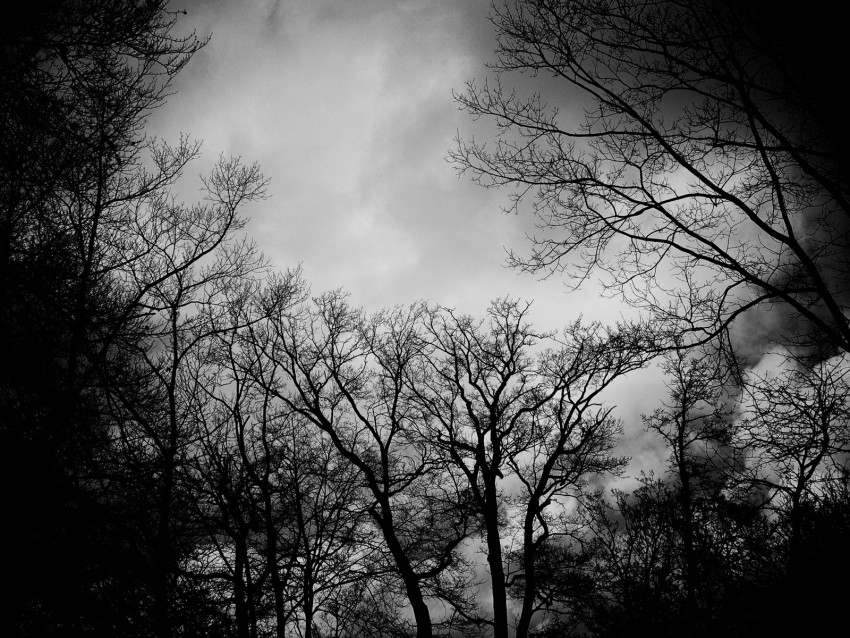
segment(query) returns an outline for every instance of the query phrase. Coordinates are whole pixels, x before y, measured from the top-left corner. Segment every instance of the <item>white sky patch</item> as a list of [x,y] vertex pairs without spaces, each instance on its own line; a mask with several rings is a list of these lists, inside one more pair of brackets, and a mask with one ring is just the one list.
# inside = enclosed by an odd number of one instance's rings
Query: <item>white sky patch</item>
[[268,201],[251,207],[249,231],[280,269],[301,263],[315,292],[342,287],[351,292],[353,303],[371,309],[425,299],[480,316],[492,298],[507,295],[535,300],[532,316],[538,327],[556,329],[582,313],[594,319],[609,316],[616,303],[599,303],[599,294],[584,291],[567,296],[557,276],[543,283],[505,268],[505,247],[525,248],[531,219],[500,214],[507,192],[481,190],[444,160],[457,132],[471,130],[469,118],[458,110],[450,94],[470,78],[486,76],[485,61],[492,57],[495,41],[486,0],[388,3],[365,0],[343,3],[301,0],[286,2],[189,2],[185,26],[213,36],[209,45],[197,54],[176,84],[177,94],[152,119],[152,132],[172,140],[183,130],[204,141],[205,157],[191,172],[204,172],[220,152],[259,162],[271,182]]
[[[301,264],[314,294],[341,287],[350,293],[351,303],[369,311],[426,300],[481,318],[492,299],[508,296],[534,302],[528,317],[539,330],[558,330],[581,315],[586,319],[613,323],[631,310],[590,285],[568,294],[559,275],[543,281],[506,268],[506,248],[527,252],[527,235],[534,232],[532,217],[501,214],[509,192],[479,188],[445,161],[456,135],[487,137],[494,127],[488,122],[475,123],[456,107],[451,91],[462,91],[467,80],[484,79],[496,45],[494,29],[488,20],[489,0],[386,1],[380,0],[305,0],[233,2],[195,0],[183,3],[189,14],[178,22],[182,28],[213,37],[176,80],[174,97],[150,118],[149,133],[174,141],[182,131],[204,141],[204,157],[187,171],[187,177],[207,172],[220,153],[242,156],[246,162],[259,162],[270,183],[268,199],[245,210],[251,221],[247,231],[280,270]],[[650,372],[622,385],[610,396],[627,422],[627,438],[640,437],[639,413],[651,411],[645,391]],[[545,78],[516,78],[521,89],[541,88],[561,105],[563,118],[579,117],[581,111],[564,88]],[[180,184],[180,193],[189,203],[198,197],[197,186]]]

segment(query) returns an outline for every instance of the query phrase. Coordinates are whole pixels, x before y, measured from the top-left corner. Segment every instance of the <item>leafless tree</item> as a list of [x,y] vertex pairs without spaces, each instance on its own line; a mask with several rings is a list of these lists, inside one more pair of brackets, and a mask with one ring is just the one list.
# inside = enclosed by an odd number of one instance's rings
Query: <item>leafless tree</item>
[[[562,272],[575,286],[597,272],[605,286],[653,312],[673,336],[688,335],[688,343],[708,341],[742,313],[756,306],[778,306],[809,324],[837,349],[850,350],[850,324],[847,320],[848,183],[842,138],[830,82],[818,85],[820,64],[836,64],[826,53],[809,65],[816,52],[837,45],[841,38],[814,36],[824,23],[811,24],[792,6],[719,0],[660,2],[641,0],[521,0],[494,7],[493,18],[499,40],[496,82],[470,85],[456,99],[473,117],[494,120],[500,133],[494,145],[461,140],[451,156],[457,166],[485,186],[514,187],[513,210],[530,207],[539,227],[530,256],[512,255],[512,264],[534,273]],[[553,100],[549,104],[539,92],[527,99],[502,84],[509,72],[529,74]],[[571,103],[569,110],[558,110],[565,99]]]
[[664,635],[677,623],[675,610],[681,582],[679,575],[680,538],[675,529],[677,498],[669,484],[651,475],[642,477],[642,485],[631,494],[615,490],[610,500],[598,493],[585,500],[580,517],[585,524],[577,537],[578,556],[584,555],[584,587],[559,587],[554,593],[574,618],[600,634],[615,633],[621,628],[647,635]]
[[423,367],[417,362],[423,355],[424,342],[419,334],[419,311],[416,307],[382,312],[370,318],[348,305],[344,295],[336,291],[319,297],[293,311],[279,312],[266,324],[251,330],[250,344],[277,381],[265,380],[266,387],[288,410],[304,419],[331,441],[337,452],[354,471],[360,486],[369,493],[368,513],[381,536],[397,577],[396,586],[387,580],[387,587],[400,587],[410,604],[418,636],[431,637],[434,625],[427,603],[428,597],[449,600],[461,584],[464,563],[457,549],[471,531],[467,505],[445,496],[446,487],[439,482],[446,476],[430,441],[420,436],[423,414],[409,391],[410,376]]
[[739,427],[738,443],[748,461],[749,479],[766,493],[768,500],[765,506],[778,513],[787,525],[788,567],[792,575],[799,572],[805,508],[814,505],[839,484],[846,473],[846,461],[850,448],[850,406],[847,401],[849,389],[847,379],[848,369],[844,357],[824,360],[789,353],[778,371],[752,374],[746,398],[744,418]]
[[726,462],[715,463],[715,459],[730,442],[738,388],[734,385],[734,377],[724,367],[724,359],[706,351],[689,353],[676,351],[667,355],[662,367],[667,377],[669,396],[662,407],[643,419],[645,427],[661,436],[669,453],[669,471],[676,483],[677,518],[684,558],[684,582],[686,594],[686,614],[688,630],[699,634],[698,602],[697,598],[700,580],[697,540],[700,512],[704,510],[700,502],[717,490],[712,485],[723,471]]
[[[506,637],[509,632],[509,589],[522,590],[521,607],[516,624],[516,636],[528,636],[534,614],[541,609],[536,575],[538,550],[550,539],[550,524],[567,505],[566,501],[581,494],[587,477],[618,471],[624,460],[611,455],[621,427],[601,401],[601,393],[619,377],[644,365],[650,356],[652,338],[643,326],[628,326],[608,331],[597,325],[570,324],[561,336],[536,332],[526,321],[527,304],[505,299],[492,303],[486,320],[479,322],[445,309],[433,309],[427,316],[429,349],[426,382],[412,388],[428,417],[429,438],[439,446],[464,480],[461,486],[479,513],[491,580],[494,613],[489,623],[495,637]],[[520,566],[510,566],[502,543],[515,540],[523,560]]]
[[[128,523],[117,513],[129,505],[113,491],[129,475],[130,461],[123,467],[114,462],[103,382],[127,376],[133,355],[120,351],[117,343],[145,326],[142,298],[158,283],[148,279],[145,290],[124,288],[133,268],[150,252],[150,245],[137,254],[138,227],[154,217],[164,224],[172,213],[152,204],[179,176],[197,148],[184,140],[171,148],[144,137],[145,118],[166,99],[172,81],[203,43],[193,34],[181,35],[164,0],[147,2],[86,0],[78,2],[37,2],[0,8],[0,137],[0,327],[5,338],[6,370],[0,384],[0,437],[15,462],[8,464],[9,476],[54,476],[53,484],[31,482],[33,493],[9,504],[17,520],[39,520],[24,513],[37,502],[49,521],[70,508],[70,500],[96,502],[115,515],[108,524],[84,513],[65,518],[66,529],[49,535],[53,550],[45,548],[44,527],[22,525],[13,542],[26,556],[31,542],[46,555],[83,556],[103,561],[115,575],[110,612],[75,601],[71,590],[94,602],[104,589],[89,568],[77,569],[57,597],[31,578],[32,587],[17,587],[11,613],[3,619],[12,635],[24,630],[21,618],[34,612],[36,634],[49,631],[39,623],[72,624],[78,634],[112,623],[125,627],[149,620],[145,606],[132,604],[134,621],[128,621],[121,601],[144,589],[131,565],[104,556],[113,528]],[[82,534],[89,538],[92,549],[64,546]],[[33,567],[13,562],[9,570],[22,578]],[[128,532],[116,544],[139,550]],[[148,399],[140,388],[139,403]]]
[[[181,471],[198,436],[197,403],[204,396],[198,371],[199,351],[216,332],[236,329],[230,309],[258,286],[258,279],[266,270],[265,261],[252,244],[238,235],[242,223],[237,215],[242,205],[261,195],[265,181],[256,166],[244,167],[235,160],[221,160],[206,182],[208,203],[189,207],[175,204],[166,194],[157,193],[152,201],[143,203],[145,208],[132,232],[123,229],[122,241],[127,259],[120,274],[127,301],[124,311],[143,315],[145,320],[133,326],[133,331],[115,331],[109,339],[134,357],[134,383],[116,385],[106,378],[101,380],[109,395],[121,435],[119,441],[142,445],[154,466],[157,528],[154,555],[154,606],[158,634],[163,637],[171,634],[174,579],[178,576],[174,527]],[[151,400],[139,402],[138,388],[143,386]]]

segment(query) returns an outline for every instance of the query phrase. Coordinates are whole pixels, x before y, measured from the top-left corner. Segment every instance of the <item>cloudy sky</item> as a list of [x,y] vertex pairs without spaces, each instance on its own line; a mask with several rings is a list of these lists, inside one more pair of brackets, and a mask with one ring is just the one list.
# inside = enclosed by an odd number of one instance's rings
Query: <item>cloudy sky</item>
[[172,140],[182,131],[203,140],[207,164],[221,152],[259,162],[271,181],[270,200],[247,211],[253,220],[250,231],[280,268],[302,263],[315,291],[343,287],[351,292],[354,303],[371,308],[426,299],[479,313],[491,298],[506,294],[535,299],[536,313],[546,323],[564,324],[581,305],[588,316],[599,314],[590,292],[567,295],[557,278],[543,283],[505,268],[505,246],[524,248],[529,220],[499,213],[508,193],[484,190],[458,174],[445,158],[458,132],[469,137],[477,128],[457,107],[451,94],[473,78],[482,79],[495,45],[488,0],[352,0],[249,0],[245,2],[201,1],[185,3],[189,13],[180,23],[212,38],[178,79],[176,96],[152,120],[151,132]]
[[[150,119],[149,132],[173,141],[182,132],[204,141],[204,158],[189,172],[202,173],[221,153],[259,162],[271,181],[270,198],[246,211],[252,220],[248,230],[279,269],[301,264],[314,293],[341,287],[350,292],[352,303],[370,310],[427,299],[480,317],[492,298],[508,295],[533,301],[532,320],[539,329],[556,329],[578,317],[615,321],[624,308],[614,300],[603,300],[593,286],[569,294],[557,276],[543,282],[505,267],[506,248],[527,249],[526,234],[534,230],[528,219],[499,212],[509,193],[482,189],[458,174],[445,158],[456,136],[487,135],[488,130],[459,110],[451,95],[468,81],[489,76],[484,62],[494,59],[494,27],[488,20],[489,0],[191,0],[173,0],[172,9],[187,8],[178,24],[202,37],[212,34],[210,44],[196,55],[174,85],[178,93]],[[629,382],[616,401],[632,418],[657,406],[657,382],[644,375]]]

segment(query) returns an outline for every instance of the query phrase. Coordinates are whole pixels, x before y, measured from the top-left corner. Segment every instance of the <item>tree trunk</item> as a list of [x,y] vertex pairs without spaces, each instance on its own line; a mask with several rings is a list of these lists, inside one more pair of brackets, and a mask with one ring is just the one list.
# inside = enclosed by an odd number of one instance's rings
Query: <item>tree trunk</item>
[[485,473],[485,507],[484,516],[488,564],[490,569],[493,607],[494,638],[508,638],[507,592],[506,587],[500,533],[498,522],[498,503],[495,476]]
[[412,569],[400,570],[405,586],[406,593],[413,612],[417,630],[416,633],[417,638],[432,638],[432,628],[430,612],[425,602],[417,579],[416,579]]
[[249,619],[246,599],[247,595],[244,575],[247,561],[246,556],[247,552],[243,546],[242,538],[236,538],[234,545],[235,560],[234,567],[234,603],[238,638],[250,638],[249,627]]
[[271,488],[267,477],[263,486],[264,492],[264,500],[266,532],[266,562],[270,575],[274,600],[274,609],[276,621],[276,638],[285,638],[285,625],[286,621],[284,605],[283,586],[280,576],[277,554],[277,539],[273,513],[273,506],[270,492]]
[[523,526],[523,555],[524,585],[522,607],[516,631],[516,638],[526,638],[530,630],[530,626],[534,610],[534,603],[537,586],[536,577],[536,545],[533,538],[535,513],[539,510],[538,503],[535,499],[529,504]]
[[391,554],[395,561],[404,584],[407,597],[410,603],[416,625],[416,638],[432,638],[432,626],[429,609],[425,602],[419,582],[414,570],[395,533],[389,507],[389,502],[384,502],[381,507],[387,516],[382,516],[372,511],[373,517],[379,525]]
[[163,481],[160,487],[159,519],[158,523],[156,555],[153,589],[154,607],[154,624],[157,638],[171,638],[171,628],[169,608],[170,604],[170,589],[169,585],[171,566],[171,514],[173,493],[174,471],[174,462],[170,455],[164,460]]
[[[694,537],[694,520],[692,487],[690,481],[690,473],[687,467],[687,452],[684,440],[684,425],[680,425],[677,443],[677,459],[679,478],[681,486],[679,499],[682,519],[682,538],[685,557],[686,615],[686,624],[688,635],[701,635],[701,624],[698,614],[696,595],[698,570]],[[686,413],[682,413],[682,424],[686,423]]]

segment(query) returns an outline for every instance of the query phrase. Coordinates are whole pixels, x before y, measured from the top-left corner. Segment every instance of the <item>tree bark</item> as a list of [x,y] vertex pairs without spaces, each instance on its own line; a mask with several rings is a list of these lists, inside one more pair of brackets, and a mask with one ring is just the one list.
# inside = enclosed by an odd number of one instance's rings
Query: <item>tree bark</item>
[[491,576],[491,586],[493,601],[493,616],[494,638],[508,638],[507,590],[505,580],[500,533],[498,521],[498,504],[495,477],[490,472],[484,475],[486,505],[484,515],[488,564]]
[[416,625],[416,638],[432,638],[433,632],[430,612],[424,598],[418,578],[394,531],[388,502],[384,502],[380,506],[386,514],[382,516],[372,511],[373,517],[379,525],[389,550],[395,561],[404,585],[406,594],[410,603]]
[[536,560],[536,551],[537,545],[534,538],[534,520],[536,513],[540,510],[539,503],[536,499],[529,504],[523,526],[523,570],[524,582],[522,606],[516,630],[516,638],[526,638],[529,634],[532,617],[534,613],[534,602],[537,589]]

